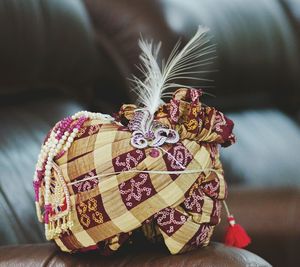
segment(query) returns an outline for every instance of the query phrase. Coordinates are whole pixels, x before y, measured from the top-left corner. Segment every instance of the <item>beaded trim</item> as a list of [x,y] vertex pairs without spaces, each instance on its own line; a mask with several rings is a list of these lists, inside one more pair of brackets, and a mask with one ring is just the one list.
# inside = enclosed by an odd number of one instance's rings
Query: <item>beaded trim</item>
[[87,120],[92,119],[99,119],[113,122],[114,118],[109,115],[98,113],[94,113],[86,111],[81,111],[71,116],[66,118],[57,123],[51,131],[49,136],[45,143],[42,146],[38,159],[34,176],[33,184],[35,192],[35,201],[37,213],[40,222],[45,222],[45,235],[48,240],[55,238],[63,232],[72,228],[73,224],[71,213],[71,209],[69,192],[59,167],[55,164],[54,160],[63,156],[69,149],[80,129]]
[[[62,233],[71,229],[73,225],[72,216],[72,208],[70,204],[70,198],[69,191],[60,169],[56,164],[55,161],[63,156],[71,146],[80,129],[87,120],[92,119],[106,120],[110,122],[115,122],[114,118],[109,115],[98,113],[94,113],[86,111],[81,111],[58,122],[51,131],[48,138],[42,147],[39,155],[33,182],[35,193],[36,210],[39,221],[45,223],[45,235],[48,240],[56,238]],[[159,123],[154,121],[147,110],[137,110],[133,119],[128,126],[129,130],[132,131],[131,145],[138,148],[144,148],[148,146],[158,148],[165,143],[176,143],[179,139],[179,134],[175,130],[167,128]]]

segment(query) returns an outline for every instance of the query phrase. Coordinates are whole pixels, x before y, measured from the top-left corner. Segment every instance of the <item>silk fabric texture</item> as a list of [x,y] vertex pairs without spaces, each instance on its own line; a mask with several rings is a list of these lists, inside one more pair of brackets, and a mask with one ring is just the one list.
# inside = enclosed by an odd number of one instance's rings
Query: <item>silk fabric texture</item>
[[[231,145],[236,141],[232,131],[234,123],[216,109],[201,105],[201,91],[193,89],[178,89],[169,102],[162,105],[155,115],[155,120],[168,127],[177,130],[181,140],[175,144],[164,144],[153,157],[153,148],[137,149],[130,145],[131,133],[127,126],[134,115],[136,105],[123,105],[115,117],[117,122],[108,122],[104,120],[87,120],[77,134],[71,147],[56,163],[69,191],[71,207],[69,215],[73,223],[71,230],[64,231],[53,239],[63,251],[73,252],[98,249],[105,255],[117,250],[125,243],[136,229],[142,230],[148,239],[155,240],[157,236],[161,237],[172,254],[181,253],[199,247],[208,245],[215,226],[220,222],[221,202],[226,198],[227,192],[222,166],[219,157],[219,147]],[[52,179],[57,179],[57,173],[53,170]]]

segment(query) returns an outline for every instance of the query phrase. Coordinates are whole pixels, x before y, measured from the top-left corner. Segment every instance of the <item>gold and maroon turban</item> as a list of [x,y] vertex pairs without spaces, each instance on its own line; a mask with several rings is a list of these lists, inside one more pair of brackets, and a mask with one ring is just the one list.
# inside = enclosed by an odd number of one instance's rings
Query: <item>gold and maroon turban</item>
[[226,198],[227,192],[221,163],[219,157],[219,148],[231,145],[235,140],[232,130],[234,123],[215,108],[202,105],[200,101],[202,91],[193,89],[179,89],[173,95],[170,101],[161,105],[152,119],[155,123],[146,132],[137,130],[148,125],[144,110],[132,105],[123,105],[118,113],[113,117],[99,113],[80,112],[57,123],[47,136],[40,155],[35,175],[34,184],[39,219],[45,224],[46,238],[54,240],[63,251],[73,252],[98,249],[105,254],[115,251],[127,241],[132,233],[139,229],[150,239],[160,236],[171,253],[176,254],[195,248],[208,245],[215,226],[220,222],[221,201]]

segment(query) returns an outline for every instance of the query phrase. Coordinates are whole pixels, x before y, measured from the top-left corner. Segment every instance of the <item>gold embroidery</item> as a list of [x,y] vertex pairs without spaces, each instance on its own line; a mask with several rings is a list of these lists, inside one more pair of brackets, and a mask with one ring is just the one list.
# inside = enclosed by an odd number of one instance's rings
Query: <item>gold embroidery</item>
[[197,117],[200,110],[200,107],[198,106],[196,106],[192,108],[192,112],[193,116]]
[[81,215],[81,214],[85,214],[87,210],[87,205],[84,203],[82,202],[78,205],[80,206],[77,206],[78,213]]
[[92,216],[93,220],[99,224],[103,223],[103,217],[102,213],[101,213],[98,211],[96,211],[96,212],[92,214]]
[[91,220],[92,219],[95,223],[100,224],[104,222],[103,214],[97,210],[97,200],[94,198],[90,198],[87,202],[87,204],[83,203],[85,202],[80,202],[80,203],[77,207],[78,214],[80,215],[80,221],[85,227],[89,227]]
[[91,221],[90,220],[89,216],[86,214],[82,214],[80,218],[80,221],[84,226],[89,227]]
[[92,198],[88,201],[88,210],[91,211],[96,211],[97,209],[97,203],[96,199]]
[[198,127],[198,123],[196,119],[193,119],[185,123],[186,126],[188,131],[190,131],[194,130]]

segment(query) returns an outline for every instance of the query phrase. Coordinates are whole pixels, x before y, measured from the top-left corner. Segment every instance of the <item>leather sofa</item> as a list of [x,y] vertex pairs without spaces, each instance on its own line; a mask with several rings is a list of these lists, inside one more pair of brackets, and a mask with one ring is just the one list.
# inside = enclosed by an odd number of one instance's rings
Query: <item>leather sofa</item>
[[[297,152],[300,145],[299,112],[300,31],[299,2],[295,0],[191,0],[187,1],[171,0],[74,0],[70,1],[64,0],[0,0],[0,104],[0,246],[0,266],[57,266],[89,266],[93,265],[118,266],[269,266],[268,262],[275,266],[299,266],[300,259],[297,247],[300,241],[299,212],[300,197],[299,158]],[[45,243],[42,227],[37,221],[33,203],[32,176],[40,145],[47,131],[56,121],[79,110],[86,109],[108,113],[115,112],[120,104],[134,101],[135,97],[130,90],[128,76],[138,73],[135,67],[139,53],[137,42],[141,32],[144,37],[163,41],[162,57],[166,57],[179,37],[185,42],[193,33],[198,24],[206,24],[211,30],[213,39],[217,44],[217,58],[209,77],[215,82],[201,85],[207,91],[217,96],[216,98],[206,97],[205,102],[229,113],[236,123],[237,144],[222,153],[229,189],[229,204],[239,223],[247,229],[253,240],[247,251],[228,247],[218,243],[212,243],[209,247],[178,256],[169,256],[163,248],[143,246],[131,247],[112,258],[103,258],[93,252],[82,255],[70,255],[59,252],[53,244]],[[225,217],[212,238],[221,243],[226,222]]]

